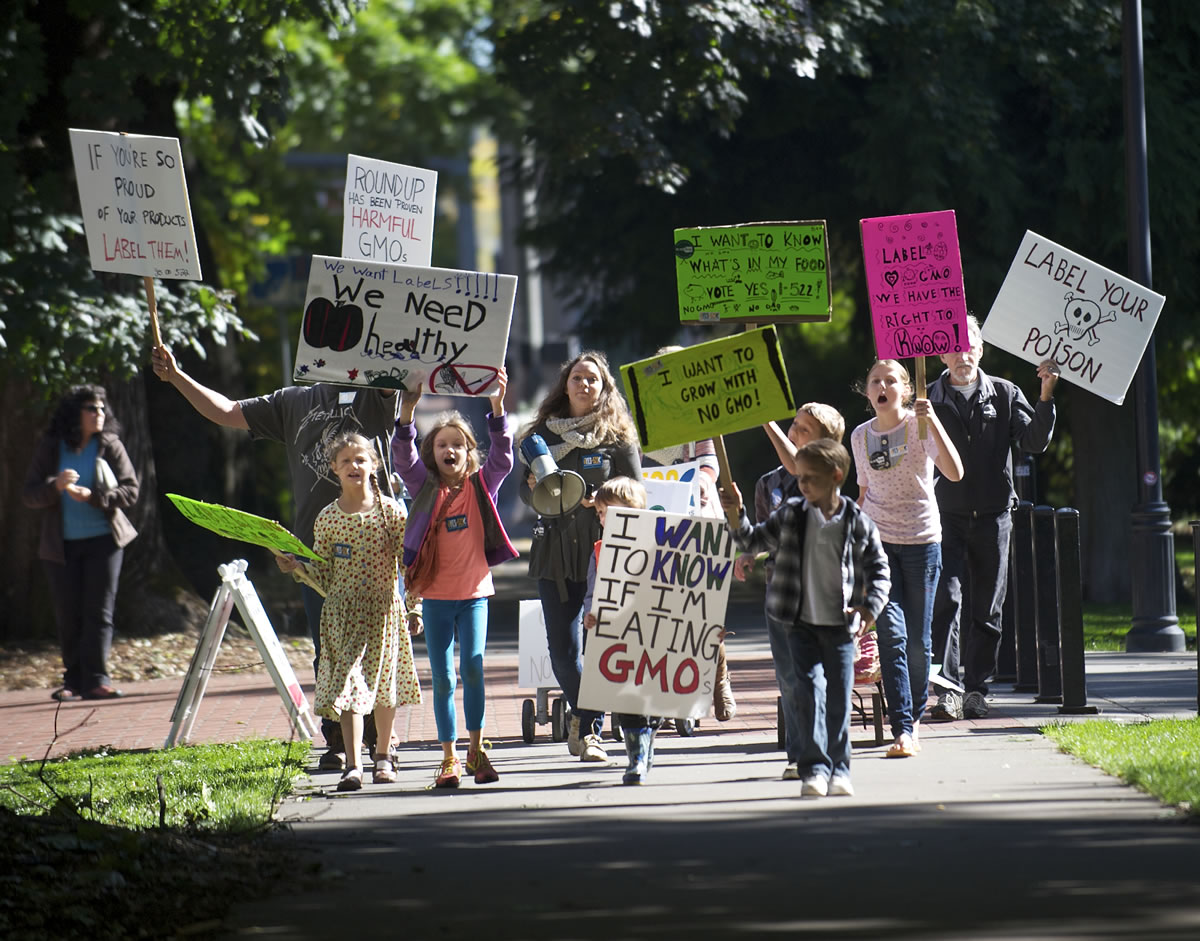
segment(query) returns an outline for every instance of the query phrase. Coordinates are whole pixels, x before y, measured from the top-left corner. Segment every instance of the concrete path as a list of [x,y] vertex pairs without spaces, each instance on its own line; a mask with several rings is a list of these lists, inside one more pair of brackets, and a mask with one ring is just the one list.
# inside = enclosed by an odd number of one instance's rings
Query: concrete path
[[[396,724],[402,740],[399,783],[338,795],[335,775],[317,772],[279,812],[300,844],[321,858],[323,876],[298,880],[296,891],[235,906],[226,919],[230,938],[709,938],[786,936],[804,938],[1134,939],[1200,937],[1200,829],[1160,803],[1058,751],[1035,731],[1058,716],[1056,708],[997,687],[988,719],[924,725],[920,756],[887,761],[882,747],[855,747],[853,798],[802,799],[798,783],[779,780],[785,760],[776,747],[775,683],[763,633],[749,616],[729,645],[740,714],[728,724],[705,720],[694,737],[660,735],[651,782],[639,788],[622,787],[623,747],[611,744],[609,766],[581,765],[541,726],[533,746],[520,740],[520,708],[531,692],[517,689],[515,635],[497,634],[488,646],[488,731],[500,782],[450,791],[429,790],[439,754],[429,705],[403,711]],[[0,759],[58,754],[87,747],[158,748],[164,743],[180,681],[129,685],[124,700],[57,705],[44,690],[0,694]],[[1088,654],[1088,700],[1111,719],[1196,715],[1196,656]],[[200,707],[193,738],[199,742],[290,734],[279,700],[265,675],[216,675]],[[853,738],[869,742],[871,730],[857,726]]]

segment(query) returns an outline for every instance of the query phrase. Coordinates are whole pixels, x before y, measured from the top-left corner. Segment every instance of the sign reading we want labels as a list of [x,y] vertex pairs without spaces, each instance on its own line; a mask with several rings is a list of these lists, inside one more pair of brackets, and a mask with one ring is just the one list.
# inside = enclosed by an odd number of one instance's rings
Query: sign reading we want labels
[[494,387],[497,373],[504,364],[517,283],[517,276],[446,269],[387,264],[317,255],[313,257],[294,373],[296,382],[327,382],[341,385],[410,388],[420,385],[424,391],[452,395],[485,395]]
[[580,708],[676,718],[703,718],[711,705],[719,645],[724,627],[734,554],[732,538],[723,520],[704,519],[652,511],[613,507],[608,510],[598,562],[592,611],[598,621],[588,638],[578,699]]
[[132,274],[144,277],[201,280],[201,273],[178,139],[77,129],[68,129],[91,265],[95,270]]

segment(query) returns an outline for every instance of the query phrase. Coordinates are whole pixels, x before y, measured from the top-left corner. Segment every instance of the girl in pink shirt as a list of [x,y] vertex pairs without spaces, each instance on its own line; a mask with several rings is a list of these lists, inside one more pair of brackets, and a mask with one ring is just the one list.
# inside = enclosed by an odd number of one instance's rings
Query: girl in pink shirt
[[495,507],[496,493],[513,466],[512,440],[503,401],[508,375],[501,369],[491,394],[492,414],[488,419],[491,446],[482,467],[474,433],[465,418],[456,411],[439,414],[417,450],[413,417],[422,390],[403,392],[392,447],[393,463],[413,498],[403,545],[409,590],[422,595],[427,648],[432,672],[434,714],[444,757],[435,778],[435,788],[457,788],[464,770],[456,754],[457,726],[453,645],[458,636],[465,717],[470,740],[465,767],[478,785],[493,782],[499,777],[487,756],[482,738],[485,707],[483,661],[488,619],[488,597],[495,593],[489,566],[518,557],[506,534]]
[[[878,360],[869,371],[864,390],[876,416],[855,428],[850,437],[860,491],[858,503],[877,525],[892,574],[889,601],[877,620],[877,639],[894,741],[886,757],[911,757],[919,748],[917,730],[927,702],[931,651],[931,622],[933,601],[941,571],[940,518],[933,488],[935,468],[951,481],[958,481],[963,475],[962,462],[926,398],[913,401],[913,389],[906,368],[894,360]],[[927,426],[924,438],[918,429],[921,418]]]

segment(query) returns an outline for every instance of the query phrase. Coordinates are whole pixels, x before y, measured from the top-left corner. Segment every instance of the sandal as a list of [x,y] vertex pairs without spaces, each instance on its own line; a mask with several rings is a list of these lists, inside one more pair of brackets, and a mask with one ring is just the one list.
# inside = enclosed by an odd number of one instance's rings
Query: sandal
[[80,694],[69,688],[64,687],[55,691],[51,694],[51,698],[60,702],[73,702],[80,701],[84,698]]
[[392,761],[387,757],[376,757],[374,762],[373,779],[373,783],[380,784],[388,784],[397,782],[397,776]]
[[916,756],[917,751],[917,747],[915,746],[911,737],[908,733],[902,733],[893,743],[889,748],[885,756],[887,758],[904,758]]
[[355,767],[347,770],[339,781],[336,788],[338,792],[355,791],[362,789],[362,768]]
[[91,700],[119,698],[125,696],[122,691],[108,685],[99,685],[85,694],[84,698]]

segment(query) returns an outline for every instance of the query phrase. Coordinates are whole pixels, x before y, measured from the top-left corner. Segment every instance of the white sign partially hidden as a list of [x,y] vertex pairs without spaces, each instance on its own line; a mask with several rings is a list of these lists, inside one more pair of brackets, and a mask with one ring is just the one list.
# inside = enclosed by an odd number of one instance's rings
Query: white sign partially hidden
[[557,688],[558,682],[553,673],[549,653],[543,609],[540,601],[524,599],[519,601],[518,674],[518,688],[534,690],[545,688]]
[[494,388],[498,371],[504,364],[517,283],[517,276],[446,269],[396,265],[317,255],[313,257],[293,376],[297,382],[326,382],[348,386],[414,388],[419,384],[427,392],[450,395],[484,395]]
[[73,129],[69,132],[91,265],[98,270],[161,278],[202,279],[178,138]]
[[591,610],[598,620],[587,639],[579,696],[580,708],[676,718],[702,718],[711,706],[718,653],[732,577],[733,543],[725,521],[613,507],[608,509]]
[[1049,358],[1059,365],[1063,378],[1118,405],[1122,403],[1156,325],[1165,297],[1033,232],[1027,231],[983,327],[984,340],[1036,365]]
[[343,257],[399,264],[426,266],[431,264],[437,181],[436,171],[349,154],[348,158],[344,202],[342,253]]
[[647,494],[648,508],[672,513],[694,515],[699,507],[700,490],[698,476],[700,464],[697,460],[665,466],[643,466],[642,475]]

